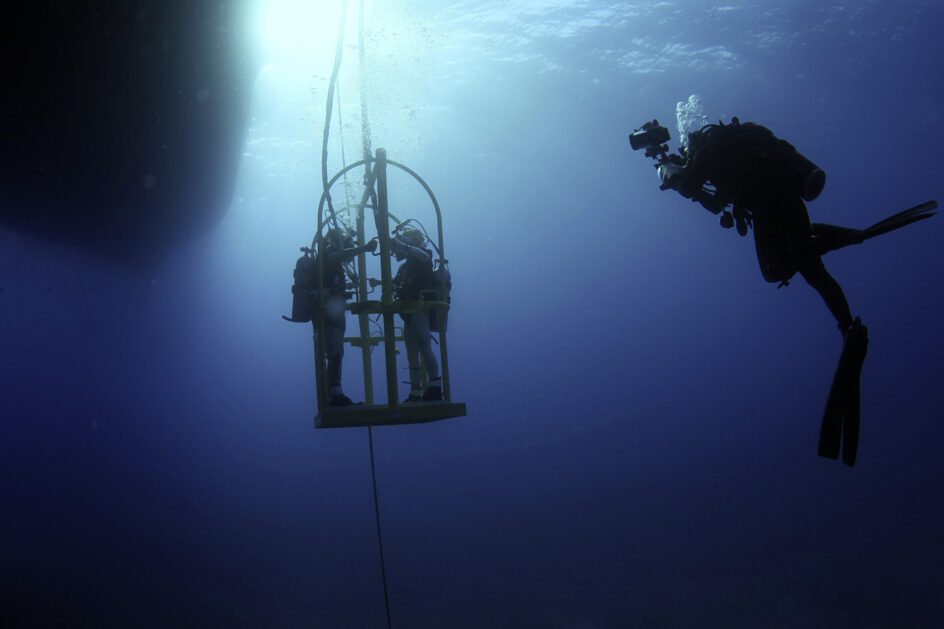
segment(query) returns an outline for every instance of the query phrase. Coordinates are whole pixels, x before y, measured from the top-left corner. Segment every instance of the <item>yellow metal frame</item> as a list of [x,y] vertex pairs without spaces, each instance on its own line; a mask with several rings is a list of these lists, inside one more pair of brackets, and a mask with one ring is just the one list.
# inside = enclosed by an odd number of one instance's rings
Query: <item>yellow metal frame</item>
[[[436,213],[440,264],[447,264],[444,249],[441,210],[433,192],[422,178],[406,166],[387,159],[385,149],[377,149],[374,159],[358,161],[339,171],[329,182],[319,202],[316,240],[318,253],[323,251],[324,209],[331,187],[348,171],[363,165],[368,170],[361,202],[357,205],[356,226],[358,247],[366,244],[364,207],[372,206],[379,243],[381,274],[381,297],[380,301],[367,299],[366,254],[362,253],[357,258],[358,283],[356,302],[347,305],[347,309],[357,316],[359,324],[359,336],[345,337],[344,342],[361,349],[364,384],[364,403],[345,407],[329,407],[326,374],[323,317],[318,317],[317,331],[314,336],[317,400],[319,412],[315,419],[315,428],[392,425],[428,422],[467,415],[465,403],[451,401],[446,331],[440,329],[439,338],[443,401],[400,404],[398,399],[399,391],[396,370],[396,343],[403,340],[403,336],[397,336],[394,315],[438,309],[448,311],[450,304],[444,301],[396,301],[393,297],[388,203],[387,196],[387,166],[391,165],[409,174],[420,183],[429,195]],[[384,346],[385,374],[388,404],[375,404],[371,349],[382,342]],[[318,309],[324,308],[324,274],[323,257],[318,255]],[[383,336],[371,335],[369,317],[372,313],[381,315]],[[447,295],[446,276],[443,272],[440,294]]]

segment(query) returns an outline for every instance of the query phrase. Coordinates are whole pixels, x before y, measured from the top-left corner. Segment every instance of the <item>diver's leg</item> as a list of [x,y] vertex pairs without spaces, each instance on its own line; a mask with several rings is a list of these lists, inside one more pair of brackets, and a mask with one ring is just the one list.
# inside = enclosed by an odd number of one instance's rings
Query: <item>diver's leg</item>
[[842,445],[842,459],[847,465],[854,466],[858,445],[860,417],[860,377],[867,350],[868,340],[867,329],[858,318],[853,319],[847,302],[839,283],[827,272],[820,256],[808,256],[800,266],[799,271],[806,281],[818,291],[833,314],[843,335],[843,350],[830,392],[820,432],[819,455],[831,458],[839,458],[840,441]]
[[418,349],[422,356],[424,366],[426,370],[428,377],[431,381],[439,379],[439,369],[438,360],[435,353],[431,348],[429,322],[430,316],[428,312],[421,312],[413,315],[413,323],[412,327],[414,332]]
[[820,256],[848,245],[862,243],[862,230],[820,223],[814,223],[811,228],[812,238],[805,247],[811,254]]
[[422,370],[419,359],[419,346],[413,325],[416,319],[416,313],[403,316],[404,322],[404,336],[409,369],[409,374],[411,389],[406,402],[412,402],[421,400],[422,388],[421,380]]
[[427,388],[423,396],[424,401],[437,401],[442,399],[442,384],[437,357],[431,347],[429,324],[430,312],[421,312],[413,315],[413,329],[418,347],[423,359],[428,378]]
[[809,256],[798,265],[798,270],[808,284],[818,292],[837,321],[839,329],[845,335],[846,331],[853,325],[853,319],[849,306],[841,286],[828,272],[819,256]]
[[[765,213],[755,214],[754,226],[758,257],[766,280],[786,282],[797,271],[819,293],[836,320],[843,335],[843,351],[830,393],[821,430],[819,451],[822,456],[838,458],[841,439],[843,448],[843,460],[850,465],[854,464],[859,432],[859,378],[867,344],[867,330],[858,319],[853,319],[844,293],[837,281],[829,274],[815,248],[813,230],[805,204],[798,198],[773,201]],[[831,235],[835,237],[839,231],[833,231]]]
[[753,226],[756,253],[759,267],[765,280],[769,282],[788,282],[796,270],[782,268],[782,264],[777,264],[777,255],[785,246],[774,226],[760,217],[754,219]]
[[808,255],[802,251],[803,245],[811,240],[811,224],[807,208],[800,197],[777,197],[771,198],[764,204],[753,212],[752,220],[757,257],[763,275],[766,281],[787,284],[798,270],[800,260]]
[[343,341],[346,325],[344,308],[346,303],[343,295],[332,295],[326,298],[324,311],[325,347],[327,366],[326,376],[329,388],[329,406],[350,405],[352,401],[344,395],[341,383],[341,372],[343,356]]

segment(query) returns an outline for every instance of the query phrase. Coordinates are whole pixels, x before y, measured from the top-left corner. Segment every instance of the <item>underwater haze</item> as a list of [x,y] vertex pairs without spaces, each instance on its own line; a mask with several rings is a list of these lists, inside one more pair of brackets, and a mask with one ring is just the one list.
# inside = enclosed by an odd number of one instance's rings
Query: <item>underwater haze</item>
[[[626,135],[655,117],[669,128],[676,148],[675,105],[698,93],[710,121],[739,119],[764,124],[827,172],[826,190],[808,207],[813,221],[863,228],[908,207],[943,196],[944,58],[939,44],[944,4],[932,0],[755,2],[437,1],[366,3],[366,71],[357,64],[358,3],[351,3],[328,154],[328,176],[361,157],[361,102],[367,106],[373,145],[423,176],[440,200],[453,283],[448,345],[452,398],[469,406],[466,418],[372,430],[391,626],[406,628],[930,628],[944,626],[944,498],[941,382],[944,375],[942,218],[938,217],[827,255],[824,262],[869,330],[871,343],[862,375],[862,434],[856,467],[816,456],[820,423],[843,341],[820,296],[799,277],[780,290],[762,278],[752,243],[679,194],[661,190],[652,162],[630,148]],[[321,188],[321,141],[341,0],[296,19],[319,47],[274,51],[257,79],[236,194],[221,223],[148,269],[123,267],[76,250],[0,230],[0,627],[386,627],[366,428],[317,430],[311,325],[288,323],[294,262],[314,234]],[[432,220],[423,192],[392,173],[390,211]],[[347,348],[343,386],[355,401],[364,399],[358,354]]]

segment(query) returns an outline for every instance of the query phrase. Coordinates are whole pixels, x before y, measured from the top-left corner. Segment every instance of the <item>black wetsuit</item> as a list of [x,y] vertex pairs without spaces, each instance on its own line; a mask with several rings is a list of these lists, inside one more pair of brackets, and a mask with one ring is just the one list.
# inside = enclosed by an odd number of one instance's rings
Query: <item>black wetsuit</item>
[[[411,247],[412,251],[406,258],[399,268],[393,280],[395,298],[400,301],[409,300],[420,300],[422,296],[421,291],[429,289],[433,286],[432,254],[424,249]],[[401,316],[408,324],[410,315],[406,314]]]
[[[404,334],[410,377],[411,390],[408,402],[422,400],[433,401],[442,399],[442,382],[439,369],[439,362],[430,344],[430,311],[424,310],[412,313],[400,313],[404,323]],[[395,297],[398,301],[419,300],[423,299],[422,291],[430,289],[433,285],[432,253],[420,247],[405,245],[400,257],[405,258],[393,280]],[[425,368],[429,384],[425,394],[422,390],[421,376],[423,368]]]
[[[812,237],[812,228],[807,208],[791,174],[790,155],[796,151],[789,143],[779,139],[765,127],[751,123],[735,123],[728,125],[712,125],[690,135],[690,149],[685,167],[671,182],[671,186],[685,196],[698,201],[717,214],[725,204],[733,203],[735,216],[746,217],[753,229],[758,261],[765,281],[787,283],[798,271],[823,298],[842,330],[846,330],[854,321],[840,285],[827,271],[819,254],[808,246]],[[706,193],[702,188],[707,184],[715,188],[714,193]]]

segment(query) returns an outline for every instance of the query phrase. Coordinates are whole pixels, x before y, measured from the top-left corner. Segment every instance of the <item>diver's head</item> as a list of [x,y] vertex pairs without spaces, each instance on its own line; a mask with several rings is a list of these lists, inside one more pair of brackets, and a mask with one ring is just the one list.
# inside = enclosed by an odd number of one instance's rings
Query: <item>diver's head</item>
[[689,155],[693,155],[699,152],[699,150],[707,144],[709,139],[711,128],[707,127],[696,131],[689,132],[686,139],[685,149],[685,153]]
[[[395,236],[395,240],[405,246],[419,247],[422,248],[426,241],[425,237],[421,231],[417,229],[406,229]],[[396,259],[401,262],[405,257],[405,248],[398,248],[395,252]]]
[[324,239],[325,247],[334,250],[340,250],[353,247],[354,241],[352,233],[344,225],[337,227],[333,227],[326,232]]
[[417,229],[406,229],[400,235],[400,240],[409,246],[421,247],[425,242],[425,237],[421,231]]

